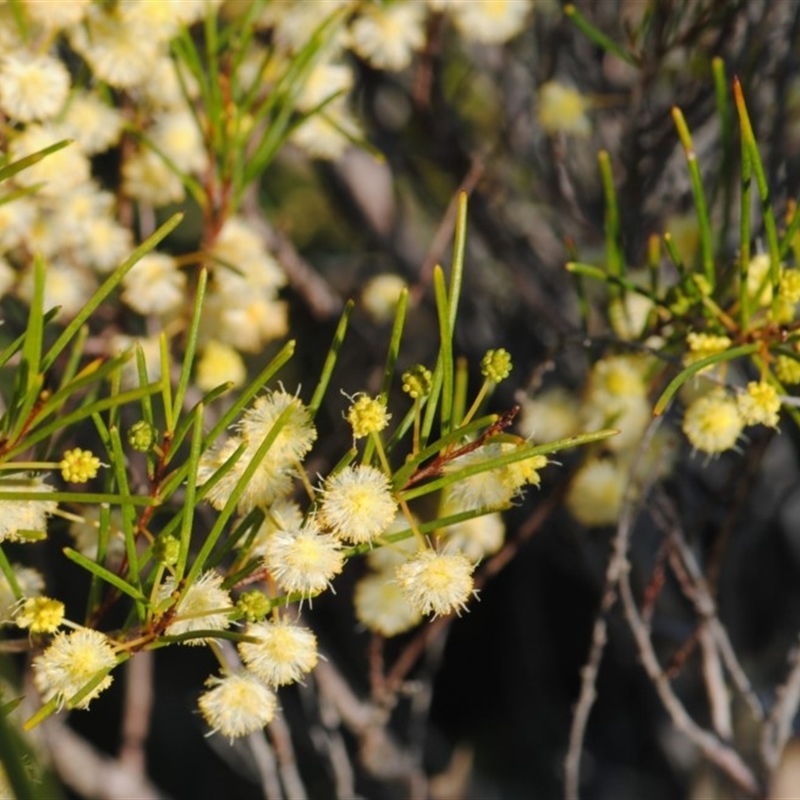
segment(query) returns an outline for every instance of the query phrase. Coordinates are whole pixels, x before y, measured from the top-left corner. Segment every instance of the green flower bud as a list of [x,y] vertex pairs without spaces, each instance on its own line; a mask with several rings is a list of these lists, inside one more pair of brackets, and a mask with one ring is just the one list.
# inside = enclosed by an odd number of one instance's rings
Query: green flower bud
[[430,393],[432,382],[432,372],[422,365],[417,364],[402,374],[402,389],[414,399],[425,397]]
[[483,376],[490,381],[496,384],[508,377],[513,367],[510,354],[505,349],[501,348],[496,350],[489,350],[484,356],[481,362],[481,371]]
[[171,535],[161,535],[156,540],[154,544],[154,555],[157,561],[168,566],[174,565],[178,560],[180,549],[180,541],[175,537]]
[[133,449],[139,452],[147,452],[152,449],[156,438],[156,429],[144,420],[140,420],[131,427],[128,432],[128,442]]
[[262,620],[270,610],[272,605],[270,599],[262,592],[257,590],[253,590],[244,593],[240,596],[236,604],[237,610],[250,622]]

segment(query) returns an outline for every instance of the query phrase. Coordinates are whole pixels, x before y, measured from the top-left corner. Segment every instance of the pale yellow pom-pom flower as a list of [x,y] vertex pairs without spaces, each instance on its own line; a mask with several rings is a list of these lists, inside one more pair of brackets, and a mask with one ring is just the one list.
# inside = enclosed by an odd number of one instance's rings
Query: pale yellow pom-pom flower
[[203,716],[214,733],[218,732],[231,739],[247,735],[261,729],[273,720],[277,707],[277,699],[274,693],[253,675],[230,675],[223,678],[210,677],[205,684],[211,688],[199,697],[198,704]]
[[[59,633],[47,649],[33,660],[34,682],[46,701],[56,697],[60,705],[69,700],[102,672],[109,670],[115,666],[117,659],[107,637],[101,632],[90,629],[80,629],[68,634]],[[76,704],[74,708],[86,708],[93,699],[111,684],[113,678],[107,674],[91,691]]]
[[685,412],[682,428],[693,447],[709,454],[715,454],[734,447],[744,425],[737,403],[723,389],[716,389],[691,403]]
[[[176,605],[173,620],[165,629],[166,635],[175,636],[201,630],[224,630],[231,624],[229,615],[234,609],[229,593],[222,588],[223,575],[211,570],[204,573],[184,590]],[[174,578],[170,576],[161,586],[158,593],[158,602],[163,604],[176,590]],[[199,645],[207,642],[207,638],[189,638],[182,642],[188,645]]]
[[746,425],[754,425],[759,424],[774,428],[778,425],[781,402],[775,388],[764,381],[750,381],[747,386],[745,391],[737,396],[736,400],[741,417]]
[[465,556],[457,552],[438,552],[426,548],[396,570],[396,579],[404,595],[413,607],[425,615],[433,613],[434,617],[460,611],[466,608],[467,601],[473,593],[474,582],[472,575],[474,566]]
[[376,468],[366,465],[346,468],[327,480],[320,510],[320,519],[337,537],[354,544],[370,542],[385,531],[394,520],[398,506],[392,496],[389,481],[385,474]]
[[100,460],[89,451],[78,448],[65,451],[59,466],[63,479],[68,482],[77,483],[84,483],[96,476],[101,464]]
[[14,622],[21,628],[28,628],[31,633],[52,633],[56,631],[63,621],[65,608],[63,602],[47,597],[31,597],[24,602],[15,616]]
[[329,586],[333,577],[340,573],[345,563],[339,540],[329,534],[320,533],[318,524],[309,518],[300,529],[281,531],[276,532],[267,542],[264,560],[267,568],[284,591],[309,597],[319,593]]
[[315,667],[318,661],[317,640],[313,632],[306,628],[282,621],[249,624],[245,632],[247,636],[259,638],[258,643],[242,642],[237,647],[244,663],[253,674],[270,686],[280,686],[290,684],[298,681]]

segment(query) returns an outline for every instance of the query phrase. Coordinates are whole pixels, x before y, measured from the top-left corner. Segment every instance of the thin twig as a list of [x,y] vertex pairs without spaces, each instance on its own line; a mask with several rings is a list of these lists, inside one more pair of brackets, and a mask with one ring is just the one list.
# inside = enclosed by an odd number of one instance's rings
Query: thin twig
[[620,581],[620,593],[627,621],[635,639],[642,663],[660,698],[677,729],[686,735],[692,743],[696,745],[707,759],[718,766],[737,786],[751,798],[762,798],[764,793],[754,773],[737,752],[712,733],[699,726],[691,717],[674,691],[656,656],[650,637],[650,632],[640,616],[627,573],[624,572]]
[[786,679],[776,692],[776,700],[771,708],[762,732],[761,743],[761,757],[769,774],[773,774],[777,768],[782,754],[792,731],[792,725],[800,704],[800,643],[791,652],[788,658],[790,669]]
[[286,792],[286,796],[292,800],[306,800],[308,795],[301,776],[299,772],[289,728],[282,713],[278,711],[268,727],[268,731],[277,761],[281,780]]
[[342,300],[328,283],[297,251],[291,240],[268,223],[261,211],[255,186],[245,194],[242,205],[242,212],[245,217],[262,235],[270,251],[276,258],[286,273],[291,285],[303,298],[314,317],[323,321],[331,319],[340,313],[343,307]]
[[129,800],[135,798],[142,800],[159,800],[169,797],[149,781],[147,777],[138,770],[132,770],[118,760],[101,753],[64,723],[60,715],[53,715],[40,725],[56,770],[63,782],[82,798],[102,800]]
[[278,776],[278,771],[276,758],[272,748],[261,731],[250,734],[247,738],[247,746],[252,757],[261,782],[261,787],[265,800],[283,800],[284,794]]
[[323,695],[318,696],[313,688],[313,684],[309,683],[305,686],[304,691],[313,693],[315,707],[318,709],[321,725],[316,726],[310,731],[312,738],[320,749],[324,748],[333,775],[335,796],[341,800],[349,800],[356,797],[355,786],[355,771],[341,732],[342,718],[331,699]]
[[724,676],[722,662],[716,640],[708,625],[702,625],[700,629],[699,642],[702,656],[703,672],[704,679],[708,694],[713,728],[717,735],[723,740],[730,741],[733,735],[733,729],[730,700],[730,695]]
[[146,651],[138,654],[127,662],[124,706],[122,722],[122,741],[118,757],[120,762],[130,770],[146,775],[145,743],[148,735],[153,703],[154,656],[152,652]]
[[[654,517],[662,519],[669,531],[669,539],[681,562],[672,562],[673,568],[685,592],[694,605],[696,611],[705,621],[710,634],[716,643],[720,655],[734,685],[749,707],[755,720],[764,721],[764,709],[736,655],[724,626],[719,618],[716,604],[711,593],[711,585],[706,579],[677,521],[676,514],[671,510],[668,499],[660,494],[651,509]],[[681,580],[680,563],[686,569],[686,580]],[[691,592],[687,587],[691,584]]]
[[386,711],[368,702],[358,699],[340,672],[328,660],[319,663],[312,674],[322,698],[331,702],[341,716],[343,723],[358,740],[360,746],[362,765],[378,778],[385,780],[398,780],[413,785],[426,779],[409,756],[390,735],[386,727],[388,717]]
[[[580,761],[586,729],[590,713],[596,698],[596,681],[607,640],[607,616],[614,604],[618,594],[618,586],[622,576],[630,567],[627,554],[634,515],[634,507],[638,499],[648,493],[641,487],[636,486],[631,478],[626,488],[623,505],[605,576],[605,584],[600,607],[594,623],[589,656],[586,664],[581,671],[581,688],[575,708],[570,734],[568,749],[564,760],[565,780],[564,790],[566,800],[579,800]],[[656,419],[650,425],[644,435],[630,472],[631,477],[637,473],[637,467],[650,445],[660,422]]]

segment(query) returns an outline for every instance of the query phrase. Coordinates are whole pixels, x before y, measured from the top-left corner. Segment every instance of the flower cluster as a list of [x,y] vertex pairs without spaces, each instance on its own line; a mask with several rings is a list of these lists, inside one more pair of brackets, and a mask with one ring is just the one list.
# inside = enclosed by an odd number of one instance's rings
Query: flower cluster
[[[243,450],[240,457],[208,491],[206,498],[214,507],[221,509],[253,460],[267,437],[274,437],[269,449],[255,466],[255,472],[247,483],[238,505],[239,510],[244,513],[258,506],[267,507],[290,493],[301,462],[310,450],[318,435],[307,409],[298,398],[282,390],[260,396],[244,415],[234,434],[203,455],[197,479],[200,485],[206,484],[239,449]],[[281,425],[276,427],[280,417]]]

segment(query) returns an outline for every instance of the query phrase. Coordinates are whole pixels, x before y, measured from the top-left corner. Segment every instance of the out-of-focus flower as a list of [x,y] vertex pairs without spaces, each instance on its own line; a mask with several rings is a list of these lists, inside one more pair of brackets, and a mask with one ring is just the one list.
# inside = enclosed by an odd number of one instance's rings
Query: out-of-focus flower
[[[24,598],[39,596],[44,588],[44,579],[40,572],[34,568],[13,564],[12,567],[15,578]],[[18,607],[18,602],[5,575],[0,572],[0,626],[12,622],[14,610]]]
[[334,161],[340,158],[351,144],[363,137],[363,133],[357,121],[339,99],[333,101],[322,111],[309,117],[291,133],[291,141],[311,157],[323,160]]
[[242,358],[234,348],[212,339],[205,344],[196,365],[196,384],[202,391],[208,391],[224,383],[229,382],[235,387],[239,387],[243,385],[247,376],[246,367]]
[[682,428],[690,442],[695,448],[709,454],[715,454],[734,447],[744,425],[737,403],[722,388],[715,389],[691,403],[684,414]]
[[63,106],[69,92],[70,80],[69,74],[62,62],[48,55],[19,55],[11,53],[4,56],[0,64],[0,107],[8,116],[19,121],[48,120],[56,116]]
[[187,108],[160,112],[148,133],[154,144],[179,170],[191,173],[198,173],[206,167],[208,159],[202,136],[194,116]]
[[588,103],[586,99],[577,89],[555,81],[550,81],[540,86],[538,102],[538,119],[544,131],[550,135],[561,133],[585,137],[591,133],[591,125],[587,115]]
[[495,512],[477,517],[449,526],[443,530],[447,543],[456,550],[464,554],[474,564],[486,556],[497,552],[503,544],[505,532],[505,525],[501,515]]
[[179,270],[173,257],[161,253],[151,252],[142,257],[125,276],[122,282],[124,289],[122,297],[126,304],[143,315],[154,314],[166,314],[183,306],[185,302],[186,275]]
[[122,169],[124,193],[134,199],[157,206],[180,202],[185,196],[184,187],[180,179],[169,167],[159,155],[147,148],[125,159]]
[[361,300],[367,312],[376,323],[388,322],[394,316],[401,293],[406,287],[406,283],[400,276],[389,273],[383,275],[376,275],[368,280],[361,291]]
[[97,78],[118,89],[130,89],[149,80],[151,68],[159,54],[164,38],[154,26],[149,28],[124,17],[119,9],[93,4],[87,13],[85,26],[75,26],[70,29],[70,41],[75,50],[85,58]]
[[612,459],[604,459],[590,458],[576,473],[570,485],[566,500],[567,507],[577,520],[587,526],[597,526],[614,524],[618,519],[629,473]]
[[27,539],[26,532],[47,533],[47,518],[56,511],[57,505],[55,501],[46,499],[48,494],[53,491],[53,487],[45,483],[42,478],[33,476],[28,478],[20,477],[9,478],[2,481],[2,491],[7,492],[20,492],[42,494],[42,500],[3,500],[3,513],[0,517],[0,541],[23,541]]
[[568,437],[578,432],[580,428],[579,405],[574,395],[561,387],[552,387],[533,397],[522,395],[516,397],[521,406],[521,413],[519,428],[522,435],[538,442],[549,442]]
[[467,39],[487,44],[501,44],[513,38],[524,30],[528,16],[533,8],[533,0],[456,0],[443,7],[451,10],[454,22],[460,33]]
[[424,21],[424,7],[417,3],[395,3],[388,7],[368,6],[350,27],[349,45],[359,55],[376,68],[398,71],[409,66],[414,52],[421,49],[425,42]]
[[770,266],[770,256],[763,253],[755,255],[750,261],[747,268],[746,287],[751,300],[763,307],[768,306],[772,302],[773,288],[769,278]]
[[[28,187],[43,183],[38,192],[45,196],[62,198],[68,196],[72,190],[88,181],[90,176],[90,166],[86,157],[74,143],[48,155],[38,162],[15,175],[14,180],[21,185]],[[9,146],[11,158],[17,160],[34,153],[58,142],[69,138],[69,132],[66,128],[48,123],[38,124],[29,124],[26,129],[12,140]]]
[[391,572],[381,571],[366,576],[357,583],[354,595],[354,605],[357,619],[370,630],[387,637],[395,636],[408,630],[418,624],[422,619],[422,613],[408,599]]
[[49,29],[62,29],[79,23],[83,18],[92,0],[59,0],[55,2],[51,0],[24,0],[25,13],[35,22]]

